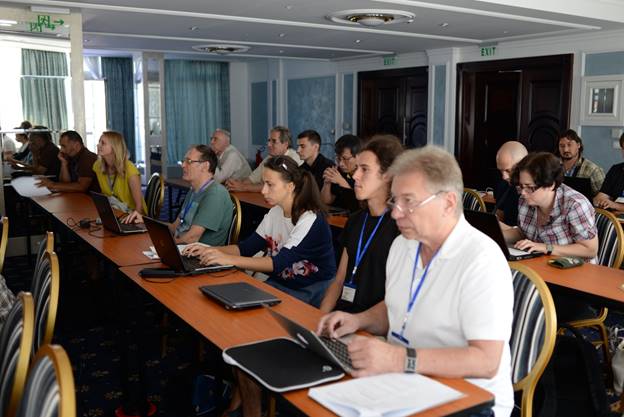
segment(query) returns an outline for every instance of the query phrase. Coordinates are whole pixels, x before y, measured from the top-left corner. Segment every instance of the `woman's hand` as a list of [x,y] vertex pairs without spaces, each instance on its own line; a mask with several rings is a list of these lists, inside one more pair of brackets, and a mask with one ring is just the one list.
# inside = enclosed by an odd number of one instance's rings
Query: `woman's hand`
[[517,249],[522,250],[529,252],[540,252],[545,254],[547,252],[546,245],[547,244],[535,242],[527,239],[523,239],[516,242],[513,246]]
[[121,221],[121,222],[125,224],[138,223],[143,223],[143,219],[141,214],[137,211],[133,210],[130,214],[124,217]]

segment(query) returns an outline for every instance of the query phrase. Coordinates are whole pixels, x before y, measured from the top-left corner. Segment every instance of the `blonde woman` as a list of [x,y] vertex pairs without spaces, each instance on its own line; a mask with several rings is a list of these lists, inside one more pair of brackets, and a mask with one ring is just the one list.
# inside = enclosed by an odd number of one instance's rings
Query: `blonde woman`
[[120,133],[113,131],[104,131],[100,138],[97,147],[98,159],[93,166],[102,193],[108,196],[113,206],[129,213],[135,217],[134,213],[146,215],[146,205],[141,192],[140,175],[136,167],[128,158],[128,151],[123,137]]

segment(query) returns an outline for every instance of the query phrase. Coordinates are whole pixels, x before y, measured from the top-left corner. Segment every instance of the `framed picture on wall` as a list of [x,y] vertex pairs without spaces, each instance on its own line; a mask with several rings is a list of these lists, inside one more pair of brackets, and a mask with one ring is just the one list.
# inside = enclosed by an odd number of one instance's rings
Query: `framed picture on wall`
[[624,76],[619,75],[613,76],[591,76],[583,77],[581,96],[581,113],[580,122],[584,125],[617,126],[624,125],[624,113],[623,109],[624,91]]

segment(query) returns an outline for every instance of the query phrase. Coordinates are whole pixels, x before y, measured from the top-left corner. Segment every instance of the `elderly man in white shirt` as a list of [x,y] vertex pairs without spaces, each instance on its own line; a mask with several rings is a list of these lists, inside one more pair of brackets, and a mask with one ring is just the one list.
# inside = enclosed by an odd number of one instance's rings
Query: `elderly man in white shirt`
[[248,162],[244,156],[231,144],[231,136],[229,131],[217,128],[211,137],[210,148],[214,151],[218,158],[218,165],[214,176],[214,180],[221,183],[229,179],[241,180],[248,177],[252,172]]
[[513,288],[510,269],[501,251],[494,241],[470,225],[463,216],[462,201],[463,184],[461,172],[454,157],[442,149],[429,146],[420,149],[407,151],[398,157],[388,171],[393,177],[389,207],[401,233],[392,244],[386,264],[386,293],[384,301],[359,314],[336,312],[322,317],[317,330],[334,338],[360,330],[387,337],[387,342],[373,337],[355,336],[348,345],[355,377],[394,372],[403,372],[453,378],[464,378],[496,395],[494,409],[475,414],[481,416],[509,417],[514,404],[509,345],[513,313]]
[[296,151],[290,147],[292,142],[290,130],[286,127],[282,126],[274,126],[270,132],[270,136],[267,141],[267,148],[269,154],[253,172],[246,178],[242,180],[231,179],[226,181],[227,188],[231,191],[237,191],[260,192],[263,186],[262,181],[262,173],[264,165],[269,158],[284,155],[291,157],[299,166],[303,163]]

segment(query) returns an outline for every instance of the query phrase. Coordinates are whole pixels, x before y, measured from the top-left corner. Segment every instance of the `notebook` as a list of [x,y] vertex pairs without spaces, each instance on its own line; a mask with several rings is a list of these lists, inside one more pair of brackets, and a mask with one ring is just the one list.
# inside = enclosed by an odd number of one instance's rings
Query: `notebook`
[[281,302],[279,298],[250,284],[243,282],[208,285],[199,287],[200,291],[206,296],[215,300],[221,304],[227,309],[232,310],[239,310],[268,305],[275,305]]
[[508,261],[514,261],[542,256],[544,254],[540,252],[529,252],[520,250],[512,247],[508,247],[506,243],[497,218],[494,214],[485,212],[468,210],[464,210],[464,215],[466,219],[471,225],[485,234],[495,241],[501,249],[506,257]]
[[143,215],[144,222],[155,249],[162,262],[168,266],[175,272],[189,275],[220,271],[233,268],[233,265],[201,265],[199,258],[183,256],[180,252],[173,236],[169,228],[168,224]]
[[115,214],[106,195],[92,191],[91,194],[93,200],[104,228],[118,234],[124,235],[125,234],[142,233],[146,232],[145,226],[138,224],[123,224]]
[[322,336],[318,336],[312,331],[269,308],[268,311],[289,334],[292,338],[305,348],[311,350],[318,355],[340,367],[347,372],[352,372],[353,368],[346,343],[337,339],[332,339]]

